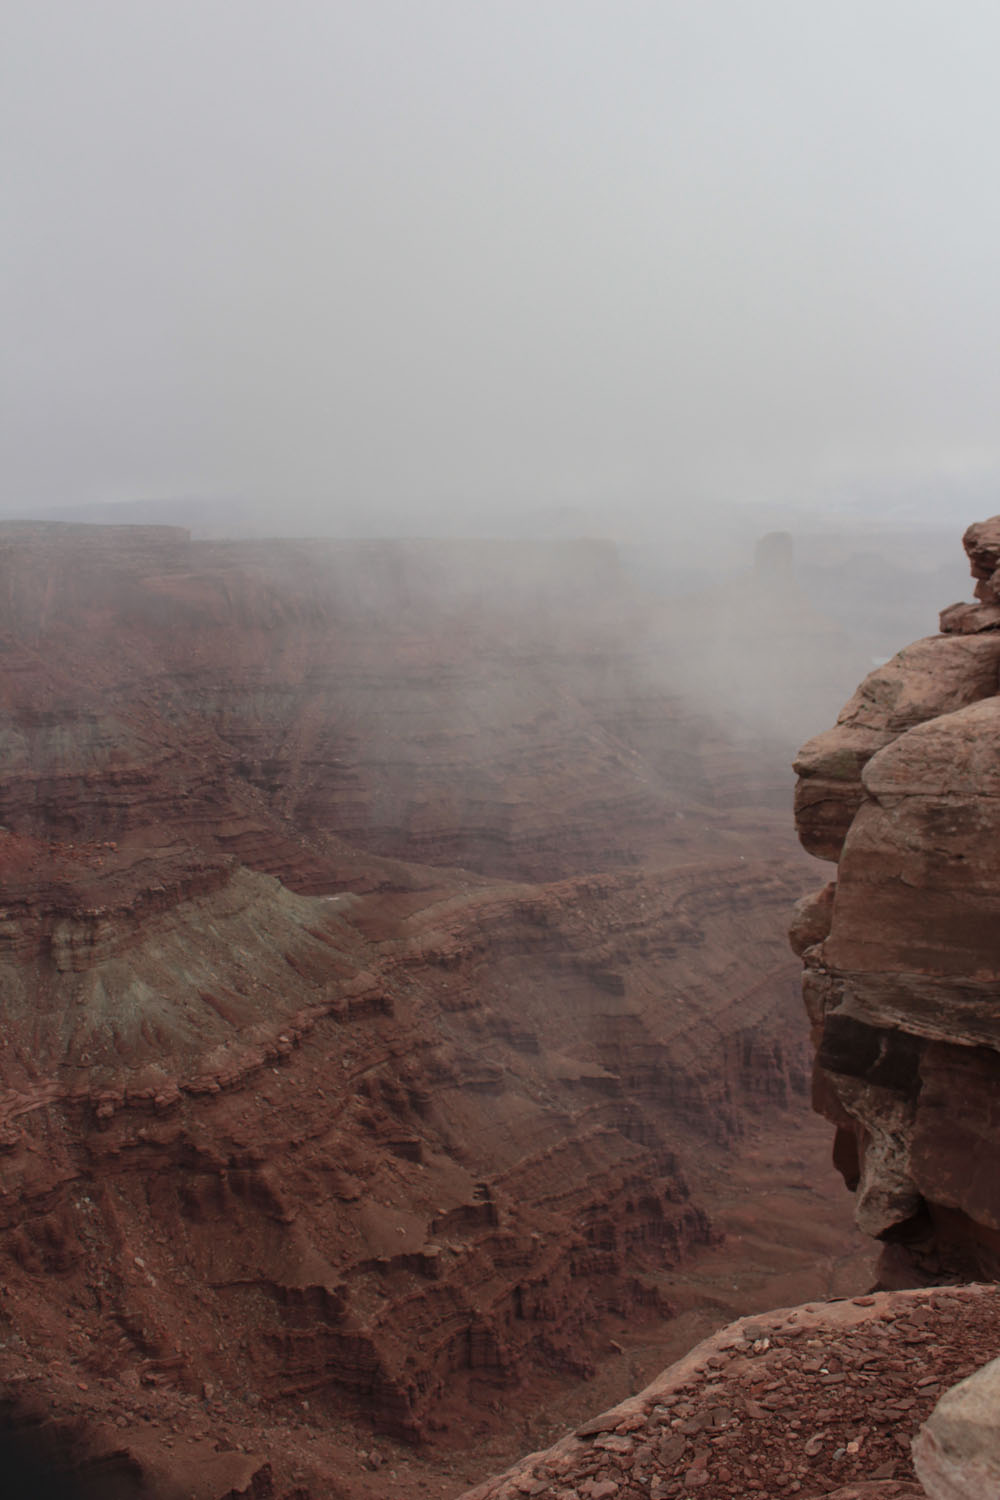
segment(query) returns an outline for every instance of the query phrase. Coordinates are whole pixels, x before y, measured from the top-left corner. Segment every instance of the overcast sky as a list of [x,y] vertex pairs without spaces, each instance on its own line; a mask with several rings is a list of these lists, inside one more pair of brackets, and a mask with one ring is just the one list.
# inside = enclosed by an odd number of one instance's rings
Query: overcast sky
[[480,504],[822,498],[871,486],[958,486],[1000,475],[1000,10],[993,0],[262,0],[5,0],[0,98],[5,229],[4,506],[204,493],[375,499],[418,507],[440,497]]

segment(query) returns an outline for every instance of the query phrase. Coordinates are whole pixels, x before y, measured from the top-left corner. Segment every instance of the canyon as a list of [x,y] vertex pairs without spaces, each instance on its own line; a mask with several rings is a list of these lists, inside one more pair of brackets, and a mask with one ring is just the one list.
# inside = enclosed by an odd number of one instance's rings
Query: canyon
[[[7,1431],[41,1438],[92,1495],[386,1496],[388,1453],[415,1490],[452,1491],[525,1445],[533,1413],[621,1393],[665,1361],[665,1338],[691,1339],[775,1286],[863,1285],[866,1254],[840,1221],[819,1124],[809,1123],[807,1036],[784,932],[787,910],[815,878],[793,839],[773,722],[782,662],[792,682],[790,718],[845,669],[841,637],[789,586],[749,575],[728,597],[676,607],[641,600],[608,543],[198,542],[178,528],[9,523],[0,528],[0,685],[5,776],[0,787],[0,966],[4,1035],[0,1066],[0,1368]],[[775,1223],[744,1202],[752,1179],[774,1194]],[[698,642],[718,675],[697,693]],[[755,721],[749,669],[766,656]]]
[[787,1306],[725,1325],[673,1361],[642,1389],[467,1492],[463,1500],[516,1500],[520,1495],[675,1500],[696,1492],[709,1500],[790,1494],[844,1500],[979,1500],[997,1489],[997,1275],[1000,1222],[996,1199],[996,736],[1000,683],[1000,516],[964,533],[977,601],[944,609],[939,634],[908,646],[867,676],[829,729],[805,743],[797,758],[796,823],[804,848],[836,865],[836,879],[798,902],[791,925],[792,946],[803,960],[803,993],[813,1035],[813,1104],[835,1127],[834,1160],[855,1195],[856,1223],[881,1246],[877,1292]]

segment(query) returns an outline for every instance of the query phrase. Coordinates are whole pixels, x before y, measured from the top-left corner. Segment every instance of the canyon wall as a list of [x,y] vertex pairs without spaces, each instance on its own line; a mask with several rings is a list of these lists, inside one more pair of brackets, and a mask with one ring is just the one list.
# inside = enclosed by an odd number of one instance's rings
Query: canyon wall
[[856,1217],[861,1228],[887,1242],[882,1271],[888,1281],[956,1274],[995,1276],[1000,1268],[1000,1150],[995,1118],[1000,1056],[997,986],[1000,979],[1000,865],[997,855],[1000,810],[1000,517],[968,529],[963,540],[975,580],[976,603],[950,606],[941,616],[941,634],[909,646],[867,678],[838,717],[837,726],[807,743],[799,754],[796,816],[801,842],[812,854],[837,863],[836,880],[800,905],[791,937],[805,964],[804,993],[815,1040],[815,1106],[836,1124],[835,1159],[857,1195]]
[[122,1492],[190,1496],[364,1494],[358,1455],[372,1430],[415,1442],[476,1423],[502,1425],[507,1403],[531,1403],[536,1380],[588,1376],[605,1348],[608,1318],[668,1318],[670,1277],[718,1236],[704,1202],[707,1179],[737,1173],[742,1140],[762,1118],[804,1118],[808,1059],[782,914],[808,884],[808,868],[775,807],[775,766],[761,736],[748,746],[663,666],[665,634],[679,653],[684,637],[632,599],[612,548],[591,541],[560,546],[193,542],[179,529],[11,525],[0,529],[0,995],[0,1375],[15,1423],[56,1430],[80,1472],[114,1477]]
[[168,528],[122,539],[129,528],[0,527],[0,634],[6,773],[0,795],[0,820],[16,832],[73,842],[137,837],[145,827],[186,827],[188,842],[205,843],[278,873],[297,889],[328,885],[340,839],[365,852],[510,878],[551,879],[577,871],[635,864],[662,848],[731,848],[729,808],[754,809],[773,801],[774,764],[726,734],[724,703],[714,723],[663,666],[664,632],[630,597],[612,546],[596,542],[553,545],[406,543],[195,543]]

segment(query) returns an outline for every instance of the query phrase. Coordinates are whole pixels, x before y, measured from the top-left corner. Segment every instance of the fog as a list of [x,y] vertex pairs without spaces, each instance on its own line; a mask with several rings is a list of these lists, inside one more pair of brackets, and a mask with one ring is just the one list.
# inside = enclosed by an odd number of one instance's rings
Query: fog
[[976,0],[840,0],[836,6],[774,0],[195,0],[38,0],[6,6],[2,98],[5,208],[4,511],[173,496],[250,499],[280,515],[287,504],[389,514],[406,530],[438,507],[472,518],[564,506],[650,515],[711,502],[865,511],[873,502],[963,524],[987,507],[1000,469],[1000,202],[993,186],[1000,12]]

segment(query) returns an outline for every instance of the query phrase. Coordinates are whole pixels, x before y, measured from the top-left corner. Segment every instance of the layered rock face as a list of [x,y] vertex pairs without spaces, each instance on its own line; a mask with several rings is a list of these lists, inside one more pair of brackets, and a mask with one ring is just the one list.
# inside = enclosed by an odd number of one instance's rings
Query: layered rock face
[[838,865],[836,881],[801,906],[791,936],[805,963],[804,991],[816,1047],[815,1104],[837,1124],[836,1157],[850,1185],[856,1187],[858,1225],[890,1243],[885,1274],[928,1276],[946,1270],[995,1276],[1000,1269],[1000,1152],[995,1119],[1000,1067],[1000,1019],[996,1001],[1000,969],[1000,758],[1000,517],[968,529],[964,541],[976,582],[977,604],[952,606],[941,615],[942,633],[907,648],[868,677],[840,715],[836,727],[805,745],[798,758],[797,825],[807,850]]
[[[0,527],[0,643],[4,650],[5,768],[0,819],[19,832],[76,842],[133,834],[151,824],[185,825],[202,845],[208,828],[218,848],[275,870],[297,888],[328,887],[337,838],[369,853],[513,878],[551,879],[577,871],[636,864],[663,847],[665,818],[670,849],[731,848],[729,808],[752,809],[773,801],[774,767],[711,723],[661,664],[663,633],[630,599],[612,547],[594,542],[554,545],[407,543],[192,543],[181,531],[116,528],[36,527]],[[277,853],[280,824],[294,846]]]
[[746,751],[654,669],[657,638],[629,599],[612,550],[594,542],[556,548],[200,543],[169,529],[10,526],[0,529],[1,973],[4,1048],[0,1054],[0,1373],[19,1422],[52,1412],[93,1472],[173,1496],[183,1448],[183,1495],[354,1495],[352,1419],[411,1440],[464,1421],[543,1375],[591,1371],[603,1317],[668,1314],[665,1277],[715,1236],[699,1191],[700,1173],[730,1171],[754,1116],[804,1108],[805,1050],[780,914],[804,887],[803,861],[780,834],[769,761]]

